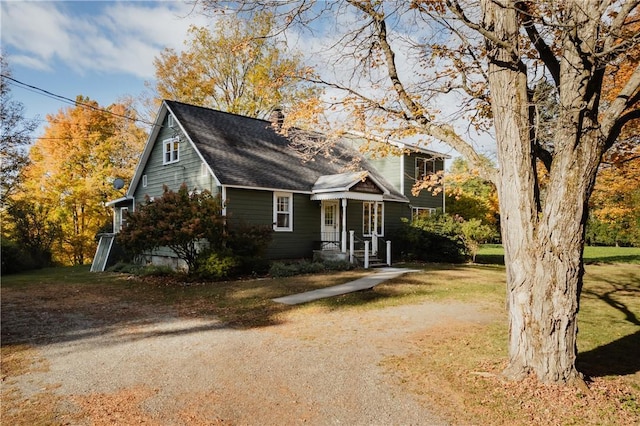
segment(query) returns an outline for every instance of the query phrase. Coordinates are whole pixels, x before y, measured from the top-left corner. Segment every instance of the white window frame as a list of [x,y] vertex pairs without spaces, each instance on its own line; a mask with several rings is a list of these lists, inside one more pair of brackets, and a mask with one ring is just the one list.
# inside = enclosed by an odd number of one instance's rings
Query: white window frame
[[119,210],[120,217],[119,226],[119,230],[122,230],[124,226],[125,224],[126,226],[126,213],[128,212],[129,208],[127,207],[121,207]]
[[167,124],[169,128],[175,128],[175,120],[173,116],[174,115],[169,114],[167,118]]
[[370,202],[363,202],[363,214],[362,218],[363,224],[362,232],[363,236],[368,237],[373,236],[372,229],[375,225],[376,229],[376,236],[384,236],[384,202],[372,201]]
[[429,215],[433,215],[437,212],[437,208],[419,207],[412,207],[411,210],[411,219],[413,220],[420,216],[423,212],[428,212]]
[[[289,232],[293,231],[293,194],[284,192],[274,192],[273,197],[273,227],[274,231],[281,232]],[[278,218],[282,215],[288,215],[288,221],[287,226],[278,226]],[[287,200],[286,210],[281,208],[282,207],[278,200],[282,198],[288,199]]]
[[175,137],[163,140],[163,165],[165,165],[179,162],[180,158],[179,159],[180,145],[180,141],[178,137]]
[[148,179],[146,174],[145,173],[142,177],[142,185],[145,189],[147,187],[148,183]]
[[[436,173],[436,165],[435,158],[431,157],[416,157],[415,162],[415,176],[416,180],[421,180],[430,175]],[[431,164],[431,171],[428,170],[428,164]]]

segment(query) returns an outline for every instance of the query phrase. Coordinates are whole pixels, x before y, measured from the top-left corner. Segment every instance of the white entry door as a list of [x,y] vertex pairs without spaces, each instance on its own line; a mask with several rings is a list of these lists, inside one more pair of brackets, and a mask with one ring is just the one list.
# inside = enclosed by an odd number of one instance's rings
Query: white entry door
[[322,208],[321,219],[322,223],[321,230],[321,238],[323,242],[322,248],[325,250],[340,250],[339,208],[339,205],[337,200],[328,200],[322,202]]

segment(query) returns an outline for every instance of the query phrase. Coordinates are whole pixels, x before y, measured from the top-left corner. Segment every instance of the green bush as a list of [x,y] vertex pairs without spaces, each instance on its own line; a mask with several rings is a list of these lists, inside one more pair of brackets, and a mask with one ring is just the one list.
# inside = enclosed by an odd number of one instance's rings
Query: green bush
[[205,255],[200,257],[198,263],[198,268],[196,272],[200,277],[209,279],[218,280],[227,278],[233,275],[239,264],[238,259],[229,252],[210,252]]
[[271,265],[271,261],[263,257],[253,256],[237,256],[238,265],[235,271],[234,275],[239,276],[260,276],[265,275],[269,272]]
[[396,247],[403,247],[399,254],[403,260],[415,260],[433,262],[462,263],[469,258],[469,251],[462,232],[463,219],[443,214],[437,214],[428,216],[422,216],[413,221],[404,221],[401,227],[390,236]]
[[13,241],[7,239],[3,237],[1,240],[1,271],[2,275],[7,275],[38,268],[36,263],[27,251],[20,245]]
[[171,267],[166,265],[147,265],[142,267],[138,270],[137,274],[141,276],[171,276],[177,274],[175,270]]
[[353,268],[353,265],[346,261],[313,262],[308,260],[302,260],[288,263],[284,262],[274,262],[269,271],[269,275],[276,278],[324,272],[331,270],[348,270]]
[[123,261],[120,261],[115,264],[107,269],[110,272],[115,272],[133,274],[139,274],[144,267],[141,265]]
[[263,256],[272,239],[273,234],[273,230],[271,226],[257,225],[250,225],[243,222],[230,220],[228,226],[226,241],[226,247],[232,251],[236,256],[245,257],[259,257]]

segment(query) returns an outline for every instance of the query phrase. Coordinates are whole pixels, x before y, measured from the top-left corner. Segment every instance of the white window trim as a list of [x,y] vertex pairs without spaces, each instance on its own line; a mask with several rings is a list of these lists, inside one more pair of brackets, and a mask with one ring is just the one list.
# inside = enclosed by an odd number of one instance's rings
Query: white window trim
[[429,215],[433,215],[437,212],[437,208],[421,207],[412,207],[411,210],[411,219],[413,220],[421,214],[421,212],[425,211],[429,213]]
[[363,213],[362,217],[363,221],[362,226],[362,230],[363,236],[368,237],[373,235],[370,228],[368,230],[368,234],[365,228],[365,206],[369,205],[373,207],[370,218],[370,223],[367,225],[371,225],[371,217],[373,217],[373,222],[377,228],[377,217],[381,217],[380,233],[376,234],[378,236],[384,236],[384,203],[375,201],[369,201],[367,202],[363,202]]
[[415,162],[415,179],[417,180],[421,179],[425,176],[427,176],[431,173],[427,173],[426,170],[420,170],[419,165],[418,167],[418,162],[422,160],[424,161],[423,164],[425,164],[428,162],[432,163],[432,173],[436,173],[436,163],[435,158],[431,157],[416,157]]
[[[180,158],[179,151],[180,153],[180,145],[178,137],[173,137],[168,139],[163,140],[163,146],[162,150],[163,154],[163,165],[165,165],[179,162]],[[167,162],[167,153],[171,152],[171,159]],[[174,145],[177,141],[178,145],[177,151],[173,149]],[[167,149],[167,146],[169,146],[170,150]],[[173,157],[175,152],[175,158]]]
[[[293,232],[293,193],[277,192],[273,192],[273,227],[274,231],[281,232]],[[278,212],[278,204],[277,202],[279,197],[286,197],[289,199],[287,212]],[[289,222],[287,227],[277,227],[279,213],[285,213],[289,215]]]
[[121,207],[120,210],[120,217],[119,230],[122,230],[123,226],[123,225],[126,221],[124,218],[129,209],[128,207]]
[[148,179],[146,174],[145,173],[142,177],[142,185],[145,189],[147,187],[148,183]]

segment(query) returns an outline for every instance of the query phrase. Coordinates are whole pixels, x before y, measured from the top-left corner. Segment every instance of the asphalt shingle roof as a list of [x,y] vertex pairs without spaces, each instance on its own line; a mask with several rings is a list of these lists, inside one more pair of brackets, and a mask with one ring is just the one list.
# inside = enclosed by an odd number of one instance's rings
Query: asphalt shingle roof
[[[233,114],[173,101],[165,101],[170,111],[179,122],[223,185],[276,189],[295,191],[310,191],[319,177],[346,172],[354,157],[360,157],[359,153],[343,144],[337,143],[330,158],[319,155],[311,161],[304,161],[287,138],[276,131],[269,121]],[[406,200],[404,196],[398,192],[385,180],[369,167],[368,171],[392,193],[391,199]],[[360,164],[366,168],[366,161]]]

